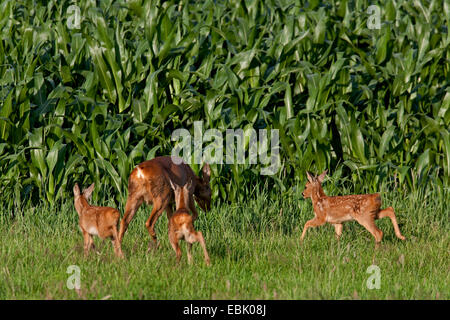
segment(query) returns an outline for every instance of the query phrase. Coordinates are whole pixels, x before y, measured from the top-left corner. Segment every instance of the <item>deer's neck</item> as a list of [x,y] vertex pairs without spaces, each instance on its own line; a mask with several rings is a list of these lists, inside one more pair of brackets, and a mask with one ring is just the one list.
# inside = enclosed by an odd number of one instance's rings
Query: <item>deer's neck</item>
[[176,203],[176,208],[177,210],[182,209],[187,209],[188,207],[188,195],[183,189],[180,193],[180,195],[177,200]]
[[77,212],[80,217],[82,213],[85,209],[86,209],[90,207],[89,203],[87,201],[83,196],[80,196],[75,199],[75,207]]
[[311,196],[314,209],[315,212],[322,212],[323,209],[322,204],[322,200],[326,198],[326,196],[322,188],[320,187],[318,188],[316,188]]

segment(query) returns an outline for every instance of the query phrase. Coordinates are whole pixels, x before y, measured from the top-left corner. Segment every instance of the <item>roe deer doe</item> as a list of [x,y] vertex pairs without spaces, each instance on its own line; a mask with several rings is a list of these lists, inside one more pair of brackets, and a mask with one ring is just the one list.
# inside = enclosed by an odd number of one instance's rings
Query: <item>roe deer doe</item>
[[206,247],[204,238],[201,231],[195,231],[193,224],[193,217],[188,213],[189,201],[189,195],[192,182],[190,181],[182,187],[174,184],[169,177],[169,183],[174,191],[176,204],[176,212],[172,214],[169,220],[169,240],[176,254],[177,263],[179,263],[181,258],[181,251],[178,241],[184,239],[187,243],[187,251],[188,263],[191,264],[192,260],[191,250],[193,242],[198,242],[201,244],[203,251],[206,265],[210,266],[210,261]]
[[373,194],[354,195],[326,197],[321,185],[326,175],[327,171],[326,169],[320,176],[313,176],[307,171],[307,177],[308,181],[303,192],[303,197],[312,199],[315,217],[307,222],[304,226],[301,238],[302,242],[308,228],[320,226],[327,222],[333,224],[338,240],[342,233],[342,223],[346,221],[355,220],[367,229],[374,237],[377,245],[382,241],[383,232],[375,225],[375,220],[386,217],[390,218],[394,228],[396,236],[403,241],[406,238],[402,235],[398,226],[394,210],[392,207],[381,210],[381,197],[379,193]]
[[92,206],[88,203],[94,188],[94,183],[81,193],[78,184],[75,184],[73,189],[74,195],[74,202],[75,208],[79,216],[79,225],[83,234],[84,242],[84,253],[86,256],[93,245],[92,235],[97,235],[102,239],[111,238],[114,248],[115,254],[120,257],[123,257],[123,255],[118,237],[117,225],[120,215],[118,210],[110,207],[104,207]]
[[153,204],[151,213],[145,225],[151,237],[149,245],[149,251],[153,245],[157,247],[157,238],[154,229],[157,220],[165,209],[169,219],[172,214],[173,193],[167,180],[165,173],[170,174],[175,184],[180,185],[185,185],[188,180],[192,181],[191,187],[192,191],[189,196],[188,207],[193,214],[193,221],[197,219],[198,215],[193,198],[205,212],[210,209],[211,195],[211,189],[209,184],[210,178],[210,166],[206,163],[202,169],[202,178],[197,177],[191,168],[179,158],[181,164],[175,164],[172,160],[172,156],[162,156],[143,162],[135,167],[130,175],[128,185],[128,195],[124,215],[121,221],[119,235],[119,242],[122,243],[123,237],[131,220],[142,203]]

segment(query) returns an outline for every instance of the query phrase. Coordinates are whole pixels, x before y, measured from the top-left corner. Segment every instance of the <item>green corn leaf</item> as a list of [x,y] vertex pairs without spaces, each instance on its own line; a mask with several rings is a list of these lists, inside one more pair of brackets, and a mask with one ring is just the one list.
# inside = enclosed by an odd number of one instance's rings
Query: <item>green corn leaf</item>
[[378,151],[378,156],[380,160],[383,159],[385,151],[388,149],[389,145],[390,142],[395,132],[395,127],[393,126],[389,126],[383,134],[381,138],[381,140]]

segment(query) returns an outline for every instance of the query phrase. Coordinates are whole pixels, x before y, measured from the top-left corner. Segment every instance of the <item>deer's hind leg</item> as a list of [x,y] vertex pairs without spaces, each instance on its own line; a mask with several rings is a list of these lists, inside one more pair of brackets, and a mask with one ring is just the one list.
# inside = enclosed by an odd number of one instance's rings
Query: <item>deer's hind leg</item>
[[176,259],[177,263],[179,263],[181,259],[181,254],[182,256],[181,250],[179,244],[179,240],[177,236],[174,231],[169,230],[169,241],[176,255]]
[[376,226],[375,221],[375,216],[374,215],[370,215],[368,216],[360,217],[354,219],[363,226],[374,236],[376,244],[377,246],[381,241],[383,236],[383,232]]
[[115,224],[112,228],[111,233],[112,234],[111,238],[114,249],[115,255],[121,258],[125,257],[124,256],[121,248],[121,244],[119,240],[117,227]]
[[151,238],[149,245],[148,251],[150,251],[153,245],[154,247],[158,247],[156,232],[154,230],[156,222],[160,216],[167,207],[169,203],[169,198],[167,197],[164,198],[160,197],[155,199],[154,198],[152,211],[149,218],[148,219],[145,224]]
[[381,210],[377,213],[376,219],[380,219],[385,217],[389,217],[391,221],[394,228],[395,233],[398,239],[405,240],[405,237],[401,234],[397,221],[394,209],[392,207],[388,207],[388,208]]
[[203,235],[201,231],[197,231],[199,232],[195,232],[195,237],[197,242],[198,241],[199,242],[203,250],[205,262],[208,267],[210,264],[210,260],[206,247],[205,241]]
[[124,215],[120,223],[120,228],[118,234],[118,240],[121,244],[123,239],[123,238],[129,224],[133,218],[136,212],[143,202],[143,197],[140,195],[129,194],[126,204],[125,209]]
[[192,264],[192,254],[191,252],[192,248],[192,244],[191,242],[187,242],[187,253],[188,263],[191,264]]

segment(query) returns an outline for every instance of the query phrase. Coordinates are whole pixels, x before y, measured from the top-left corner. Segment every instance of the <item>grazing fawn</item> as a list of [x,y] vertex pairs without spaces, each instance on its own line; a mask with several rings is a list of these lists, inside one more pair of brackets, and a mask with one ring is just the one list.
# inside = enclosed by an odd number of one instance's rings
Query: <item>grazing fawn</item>
[[109,207],[104,207],[92,206],[88,203],[94,188],[94,183],[81,193],[78,184],[75,184],[73,189],[74,195],[74,202],[76,210],[79,216],[79,225],[83,234],[84,242],[84,253],[86,256],[93,245],[92,235],[97,235],[102,239],[111,238],[114,248],[115,254],[120,257],[123,257],[121,246],[118,236],[117,224],[120,217],[119,210]]
[[[169,218],[172,214],[173,193],[171,190],[167,175],[170,175],[175,183],[179,185],[185,185],[188,180],[192,181],[191,189],[194,191],[189,194],[188,208],[193,214],[193,220],[197,220],[198,214],[194,203],[194,199],[205,212],[210,209],[211,197],[211,189],[209,184],[210,178],[210,166],[206,163],[202,169],[202,177],[197,177],[189,165],[183,162],[181,158],[177,158],[169,156],[161,156],[141,163],[134,168],[129,177],[128,186],[128,197],[126,203],[124,215],[120,223],[119,238],[120,243],[122,243],[123,237],[130,223],[139,207],[145,202],[148,205],[152,204],[153,206],[150,216],[145,224],[151,238],[148,249],[153,247],[157,247],[157,237],[154,229],[157,220],[165,209]],[[172,160],[179,160],[176,163]]]
[[191,250],[193,242],[198,242],[201,244],[203,251],[206,265],[210,266],[210,259],[206,247],[204,238],[201,231],[195,231],[193,225],[193,217],[188,213],[189,203],[188,205],[189,197],[190,188],[191,190],[192,181],[190,181],[182,187],[174,184],[170,178],[169,181],[175,195],[176,211],[169,217],[169,240],[176,254],[177,263],[179,263],[181,258],[181,251],[178,241],[184,239],[187,243],[187,251],[188,263],[191,264],[192,260]]
[[327,171],[326,169],[320,176],[314,176],[307,172],[307,177],[308,181],[302,195],[305,198],[311,198],[313,205],[315,217],[307,222],[304,226],[301,238],[302,242],[308,228],[320,226],[327,222],[333,224],[338,240],[342,233],[342,223],[346,221],[355,220],[367,229],[374,237],[377,245],[382,241],[383,232],[375,225],[375,220],[386,217],[390,218],[394,228],[396,236],[403,241],[406,238],[402,235],[398,226],[394,210],[392,207],[381,210],[381,199],[380,194],[346,195],[348,196],[326,196],[321,185],[326,175]]

